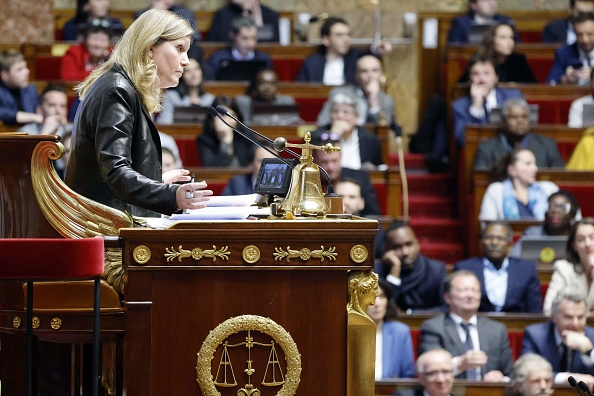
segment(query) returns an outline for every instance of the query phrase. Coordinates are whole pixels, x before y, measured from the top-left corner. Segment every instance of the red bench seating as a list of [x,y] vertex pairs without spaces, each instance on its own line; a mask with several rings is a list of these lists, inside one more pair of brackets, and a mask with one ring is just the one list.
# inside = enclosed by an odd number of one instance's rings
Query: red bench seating
[[62,57],[53,56],[49,55],[39,55],[35,57],[35,76],[31,79],[44,81],[61,80],[60,73]]

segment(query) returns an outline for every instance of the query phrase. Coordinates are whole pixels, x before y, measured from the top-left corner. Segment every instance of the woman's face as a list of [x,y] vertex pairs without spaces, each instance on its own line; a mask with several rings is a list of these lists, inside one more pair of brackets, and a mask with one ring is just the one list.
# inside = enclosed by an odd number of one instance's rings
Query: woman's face
[[111,43],[109,36],[103,31],[99,31],[97,32],[88,34],[88,35],[85,41],[85,45],[90,54],[91,59],[102,59],[106,58],[109,54],[109,50]]
[[89,0],[88,4],[85,6],[85,10],[88,12],[90,17],[104,18],[108,15],[109,9],[109,0]]
[[514,36],[513,30],[508,25],[502,25],[497,28],[494,38],[494,47],[496,54],[504,56],[509,56],[514,50],[515,45]]
[[201,84],[203,77],[202,71],[200,65],[197,60],[193,59],[189,59],[189,64],[185,69],[183,75],[183,79],[185,83],[188,87],[193,88],[197,87]]
[[508,167],[508,173],[511,178],[517,180],[526,185],[529,185],[535,182],[538,169],[536,162],[535,157],[533,153],[527,150],[521,150],[517,155],[516,162]]
[[556,195],[549,199],[548,209],[545,215],[546,220],[549,224],[549,226],[555,229],[566,229],[568,228],[573,217],[571,213],[571,204],[565,196],[561,195]]
[[375,304],[367,307],[367,313],[372,320],[376,323],[382,322],[386,314],[388,301],[386,296],[382,288],[380,286],[377,296],[375,300]]
[[157,82],[158,88],[163,89],[177,86],[184,71],[184,68],[188,66],[189,62],[187,54],[190,44],[190,37],[185,37],[174,40],[167,40],[162,43],[154,45],[151,49],[152,58],[157,68],[158,81]]
[[594,226],[587,224],[582,224],[577,227],[575,238],[573,244],[573,248],[577,253],[580,259],[580,262],[586,271],[589,272],[593,266],[594,250]]
[[[224,141],[226,137],[233,135],[233,129],[226,125],[219,117],[215,117],[213,123],[214,129],[219,140]],[[228,124],[235,128],[237,126],[237,122],[229,117],[225,117]],[[231,108],[227,108],[228,113],[229,113],[235,117],[238,115]]]

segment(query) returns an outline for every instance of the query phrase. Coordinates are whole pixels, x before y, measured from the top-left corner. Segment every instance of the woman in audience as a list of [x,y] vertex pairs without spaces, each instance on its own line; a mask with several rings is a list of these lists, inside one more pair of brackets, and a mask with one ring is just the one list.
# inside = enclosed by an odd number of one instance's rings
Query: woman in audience
[[[197,145],[201,160],[203,166],[217,167],[230,167],[247,166],[251,161],[256,146],[252,143],[233,130],[238,124],[228,116],[222,116],[227,123],[234,128],[227,126],[222,120],[217,117],[212,117],[209,113],[204,124],[204,131],[197,139]],[[220,105],[226,108],[228,112],[241,121],[243,121],[236,104],[231,98],[224,96],[216,98],[212,105],[216,107]]]
[[[536,78],[527,61],[525,55],[515,52],[515,46],[514,31],[511,25],[507,22],[499,22],[492,27],[486,32],[481,46],[478,51],[482,55],[486,56],[493,60],[496,70],[500,82],[533,83],[537,82]],[[469,82],[469,74],[467,70],[460,79],[459,82]]]
[[593,285],[594,267],[594,218],[588,217],[576,223],[572,228],[567,243],[566,258],[563,260],[559,260],[554,263],[554,271],[544,301],[544,313],[550,316],[552,302],[560,291],[566,288],[572,289],[576,292],[586,296],[586,301],[589,308],[594,307],[594,289]]
[[94,70],[106,61],[110,54],[111,50],[111,25],[107,20],[91,19],[87,25],[81,43],[70,47],[65,54],[62,60],[60,72],[61,79],[67,81],[82,81]]
[[189,64],[185,69],[180,83],[176,88],[168,90],[164,95],[163,102],[163,108],[157,119],[158,124],[172,124],[174,120],[175,107],[196,105],[197,106],[207,107],[213,104],[215,96],[205,91],[203,85],[203,75],[200,63],[195,59],[189,57]]
[[108,16],[110,7],[109,0],[77,0],[77,9],[75,17],[66,22],[63,29],[62,40],[69,41],[74,41],[78,39],[85,27],[88,20],[91,20],[96,18],[108,22],[111,26],[112,31],[115,35],[119,36],[123,33],[124,27],[119,19],[110,17]]
[[554,183],[547,181],[536,181],[536,176],[538,169],[534,155],[530,150],[521,148],[514,150],[504,157],[502,163],[497,165],[494,171],[497,181],[489,185],[484,195],[479,216],[480,221],[528,219],[544,220],[546,210],[548,205],[547,201],[549,196],[559,189]]
[[396,321],[397,312],[390,287],[385,280],[379,278],[379,292],[376,298],[375,303],[367,308],[367,313],[377,325],[376,340],[376,351],[375,376],[376,380],[387,378],[413,378],[415,373],[414,366],[414,357],[412,341],[409,327],[401,322]]

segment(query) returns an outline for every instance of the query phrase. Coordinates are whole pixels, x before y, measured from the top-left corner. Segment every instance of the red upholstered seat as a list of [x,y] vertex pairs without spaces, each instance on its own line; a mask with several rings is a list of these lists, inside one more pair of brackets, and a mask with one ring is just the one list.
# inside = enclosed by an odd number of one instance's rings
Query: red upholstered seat
[[35,57],[35,74],[34,79],[44,81],[61,80],[60,75],[60,71],[61,67],[62,57],[53,56],[49,55],[39,55]]

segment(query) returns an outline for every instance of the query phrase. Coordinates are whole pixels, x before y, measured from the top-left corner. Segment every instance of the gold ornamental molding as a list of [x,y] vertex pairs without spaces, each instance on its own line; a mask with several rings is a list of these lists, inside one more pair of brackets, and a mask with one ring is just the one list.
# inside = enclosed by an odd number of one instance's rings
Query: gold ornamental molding
[[21,325],[22,322],[20,317],[16,316],[13,319],[12,323],[14,328],[18,329]]
[[255,264],[260,259],[261,255],[260,251],[258,247],[254,245],[249,245],[243,248],[242,257],[245,262],[249,264]]
[[[300,381],[301,367],[301,357],[294,341],[289,333],[281,326],[269,318],[255,315],[243,315],[237,317],[233,317],[218,325],[214,330],[210,331],[197,355],[197,381],[204,396],[221,396],[216,386],[225,387],[235,387],[237,384],[228,350],[235,347],[247,348],[249,358],[246,362],[246,367],[244,371],[248,376],[249,382],[236,392],[238,396],[260,396],[261,392],[252,384],[251,379],[255,372],[252,366],[251,349],[257,346],[264,347],[270,347],[271,351],[262,382],[263,386],[282,386],[276,396],[291,396],[295,394]],[[275,368],[280,371],[280,362],[274,346],[279,345],[285,354],[286,373],[284,376],[281,369],[279,377],[275,377]],[[217,348],[222,345],[223,350],[216,376],[213,379],[211,364]],[[229,344],[228,337],[239,332],[247,332],[246,341],[238,344]],[[268,343],[255,342],[251,334],[252,330],[271,336],[272,341]],[[272,374],[267,376],[270,365],[272,369]],[[224,373],[220,373],[221,367]]]
[[350,252],[350,256],[353,261],[358,264],[364,263],[367,259],[369,255],[368,256],[368,251],[366,247],[362,245],[356,245],[352,247]]
[[133,257],[136,263],[140,264],[141,265],[145,264],[150,260],[151,256],[151,252],[149,248],[147,246],[143,245],[138,245],[133,251]]
[[290,262],[290,259],[295,258],[299,258],[304,261],[307,261],[312,258],[319,258],[322,263],[326,258],[331,261],[335,261],[338,255],[335,251],[337,247],[332,247],[326,250],[322,245],[320,249],[315,250],[311,250],[307,248],[302,248],[298,250],[291,249],[288,245],[286,251],[281,247],[275,247],[275,251],[273,254],[275,261],[281,261],[286,258],[286,262]]
[[50,324],[51,328],[55,330],[59,330],[60,329],[62,324],[62,320],[60,318],[56,317],[57,318],[52,318]]
[[39,328],[39,327],[41,323],[40,318],[36,316],[33,316],[32,321],[32,328],[35,329]]
[[164,255],[167,262],[171,262],[177,258],[180,263],[182,259],[191,257],[193,259],[197,261],[201,260],[203,258],[211,258],[214,263],[218,259],[216,258],[221,258],[221,260],[229,260],[230,251],[228,250],[228,246],[225,246],[218,250],[214,244],[212,249],[202,249],[198,247],[194,248],[190,250],[183,249],[182,245],[180,245],[177,252],[174,247],[166,248],[166,252]]

